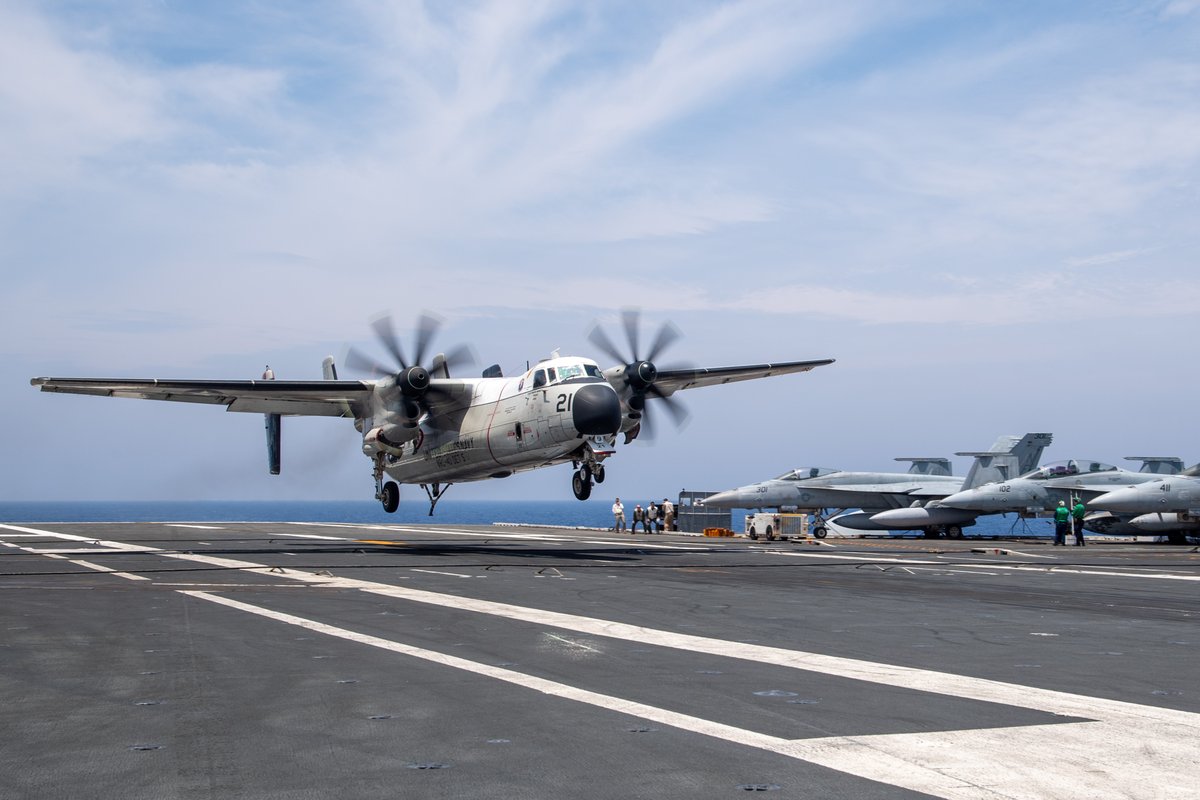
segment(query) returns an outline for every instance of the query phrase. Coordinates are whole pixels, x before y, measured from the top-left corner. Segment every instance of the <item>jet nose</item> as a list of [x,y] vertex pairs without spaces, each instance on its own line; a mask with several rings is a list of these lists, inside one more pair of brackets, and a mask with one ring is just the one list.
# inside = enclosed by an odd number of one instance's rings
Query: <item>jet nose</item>
[[1139,494],[1134,488],[1124,488],[1105,493],[1086,504],[1090,510],[1099,510],[1113,512],[1124,512],[1145,511],[1144,503],[1139,503]]
[[739,493],[736,489],[727,491],[719,492],[704,499],[701,504],[707,507],[718,508],[731,508],[738,507],[739,497]]
[[619,399],[615,391],[607,384],[589,384],[576,389],[572,403],[572,419],[575,429],[582,434],[590,436],[599,435],[614,435],[620,430],[621,420],[621,409]]
[[977,504],[979,497],[979,493],[974,490],[968,490],[952,494],[938,501],[941,505],[953,508],[968,509],[973,507],[973,504]]

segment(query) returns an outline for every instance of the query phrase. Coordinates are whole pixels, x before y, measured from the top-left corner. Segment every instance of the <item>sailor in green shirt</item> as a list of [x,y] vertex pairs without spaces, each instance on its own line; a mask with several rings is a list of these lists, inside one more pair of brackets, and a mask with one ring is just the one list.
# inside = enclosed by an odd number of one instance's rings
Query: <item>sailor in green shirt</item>
[[1076,497],[1074,505],[1071,510],[1072,523],[1074,530],[1075,542],[1076,546],[1085,546],[1083,534],[1084,524],[1084,517],[1086,513],[1086,509],[1080,497]]
[[1057,507],[1054,512],[1055,528],[1055,535],[1054,546],[1060,545],[1065,546],[1065,539],[1069,525],[1070,511],[1067,507],[1065,501],[1060,500]]

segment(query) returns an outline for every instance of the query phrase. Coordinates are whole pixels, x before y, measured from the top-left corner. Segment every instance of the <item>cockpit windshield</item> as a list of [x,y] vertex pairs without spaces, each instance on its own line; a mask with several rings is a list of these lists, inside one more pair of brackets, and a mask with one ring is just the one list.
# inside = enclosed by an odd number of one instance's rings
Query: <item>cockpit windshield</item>
[[[560,363],[552,367],[546,367],[545,371],[548,375],[548,383],[552,384],[584,378],[592,378],[603,379],[603,375],[596,365],[584,363],[570,363],[564,364]],[[535,374],[534,387],[538,388],[542,385]],[[542,374],[542,370],[538,370],[538,374]]]
[[584,364],[570,364],[558,366],[558,378],[563,381],[586,376],[591,377],[601,377],[599,370],[596,366]]
[[1084,459],[1071,459],[1049,463],[1019,477],[1035,480],[1047,480],[1083,474],[1089,474],[1114,471],[1119,470],[1116,466],[1102,462]]
[[812,467],[814,468],[801,468],[790,470],[779,476],[774,480],[789,481],[796,481],[825,476],[838,471],[833,469]]

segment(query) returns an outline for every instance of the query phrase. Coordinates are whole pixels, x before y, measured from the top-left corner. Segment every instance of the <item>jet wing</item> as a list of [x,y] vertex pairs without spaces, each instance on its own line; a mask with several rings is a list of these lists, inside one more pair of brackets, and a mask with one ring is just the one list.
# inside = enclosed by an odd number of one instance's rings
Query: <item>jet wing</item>
[[113,379],[109,378],[90,379],[38,377],[31,379],[31,385],[40,387],[41,391],[63,393],[223,405],[229,411],[305,416],[357,417],[375,388],[372,383],[360,381],[208,380]]
[[716,385],[793,373],[806,372],[818,367],[834,363],[833,359],[814,360],[711,368],[665,369],[659,371],[653,385],[665,395],[669,395],[679,390]]

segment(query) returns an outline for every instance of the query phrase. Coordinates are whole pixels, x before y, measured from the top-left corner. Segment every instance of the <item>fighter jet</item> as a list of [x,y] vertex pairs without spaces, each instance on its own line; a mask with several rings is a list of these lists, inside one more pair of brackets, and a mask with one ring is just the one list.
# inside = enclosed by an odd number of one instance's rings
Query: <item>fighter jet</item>
[[[889,509],[911,510],[906,506],[921,507],[959,491],[964,487],[1000,480],[1032,469],[1051,440],[1051,434],[1036,433],[1023,436],[1001,436],[988,451],[957,454],[974,456],[976,460],[966,478],[950,475],[950,461],[944,458],[906,457],[895,459],[913,463],[907,473],[853,472],[814,467],[790,470],[774,479],[718,493],[705,499],[702,505],[720,508],[792,508],[812,514],[817,519],[812,531],[819,537],[825,533],[827,521],[836,516],[837,524],[861,530],[887,530],[889,526],[872,523],[871,514]],[[944,509],[911,528],[925,530],[927,536],[943,534],[954,537],[962,536],[961,526],[972,524],[976,515],[952,509]],[[846,509],[863,509],[860,513],[835,516]]]
[[[877,513],[870,518],[870,523],[889,530],[904,530],[923,529],[935,523],[948,524],[956,521],[956,514],[970,519],[972,525],[978,517],[1011,511],[1027,512],[1026,507],[1010,507],[1007,500],[1015,500],[1014,487],[1020,492],[1020,487],[1010,479],[1002,489],[980,484],[978,492],[969,493],[965,491],[923,506]],[[1140,474],[1152,474],[1141,480],[1150,480],[1152,476],[1176,473],[1184,468],[1182,459],[1169,456],[1127,456],[1128,461],[1141,461]],[[1099,534],[1135,534],[1128,524],[1115,518],[1101,520],[1092,515],[1085,526]],[[978,504],[996,506],[989,510],[974,506],[950,507],[950,501],[968,494],[981,498]],[[1057,475],[1067,475],[1073,468],[1070,462],[1047,465]],[[1022,468],[1019,475],[1024,478],[1034,468],[1031,463],[1027,469]],[[1070,497],[1080,497],[1080,492],[1076,491]],[[1057,498],[1067,501],[1067,497]]]
[[1089,530],[1098,525],[1104,533],[1126,532],[1117,528],[1121,521],[1130,526],[1134,534],[1166,534],[1171,544],[1186,544],[1186,534],[1200,532],[1200,463],[1180,474],[1158,478],[1136,485],[1110,491],[1092,499],[1088,504],[1089,509],[1103,513],[1088,521]]
[[941,506],[984,513],[1033,512],[1053,509],[1059,501],[1070,502],[1077,497],[1090,498],[1118,488],[1148,482],[1158,477],[1155,473],[1142,471],[1134,472],[1097,460],[1071,459],[1052,462],[1011,480],[984,485],[954,494],[941,500]]

